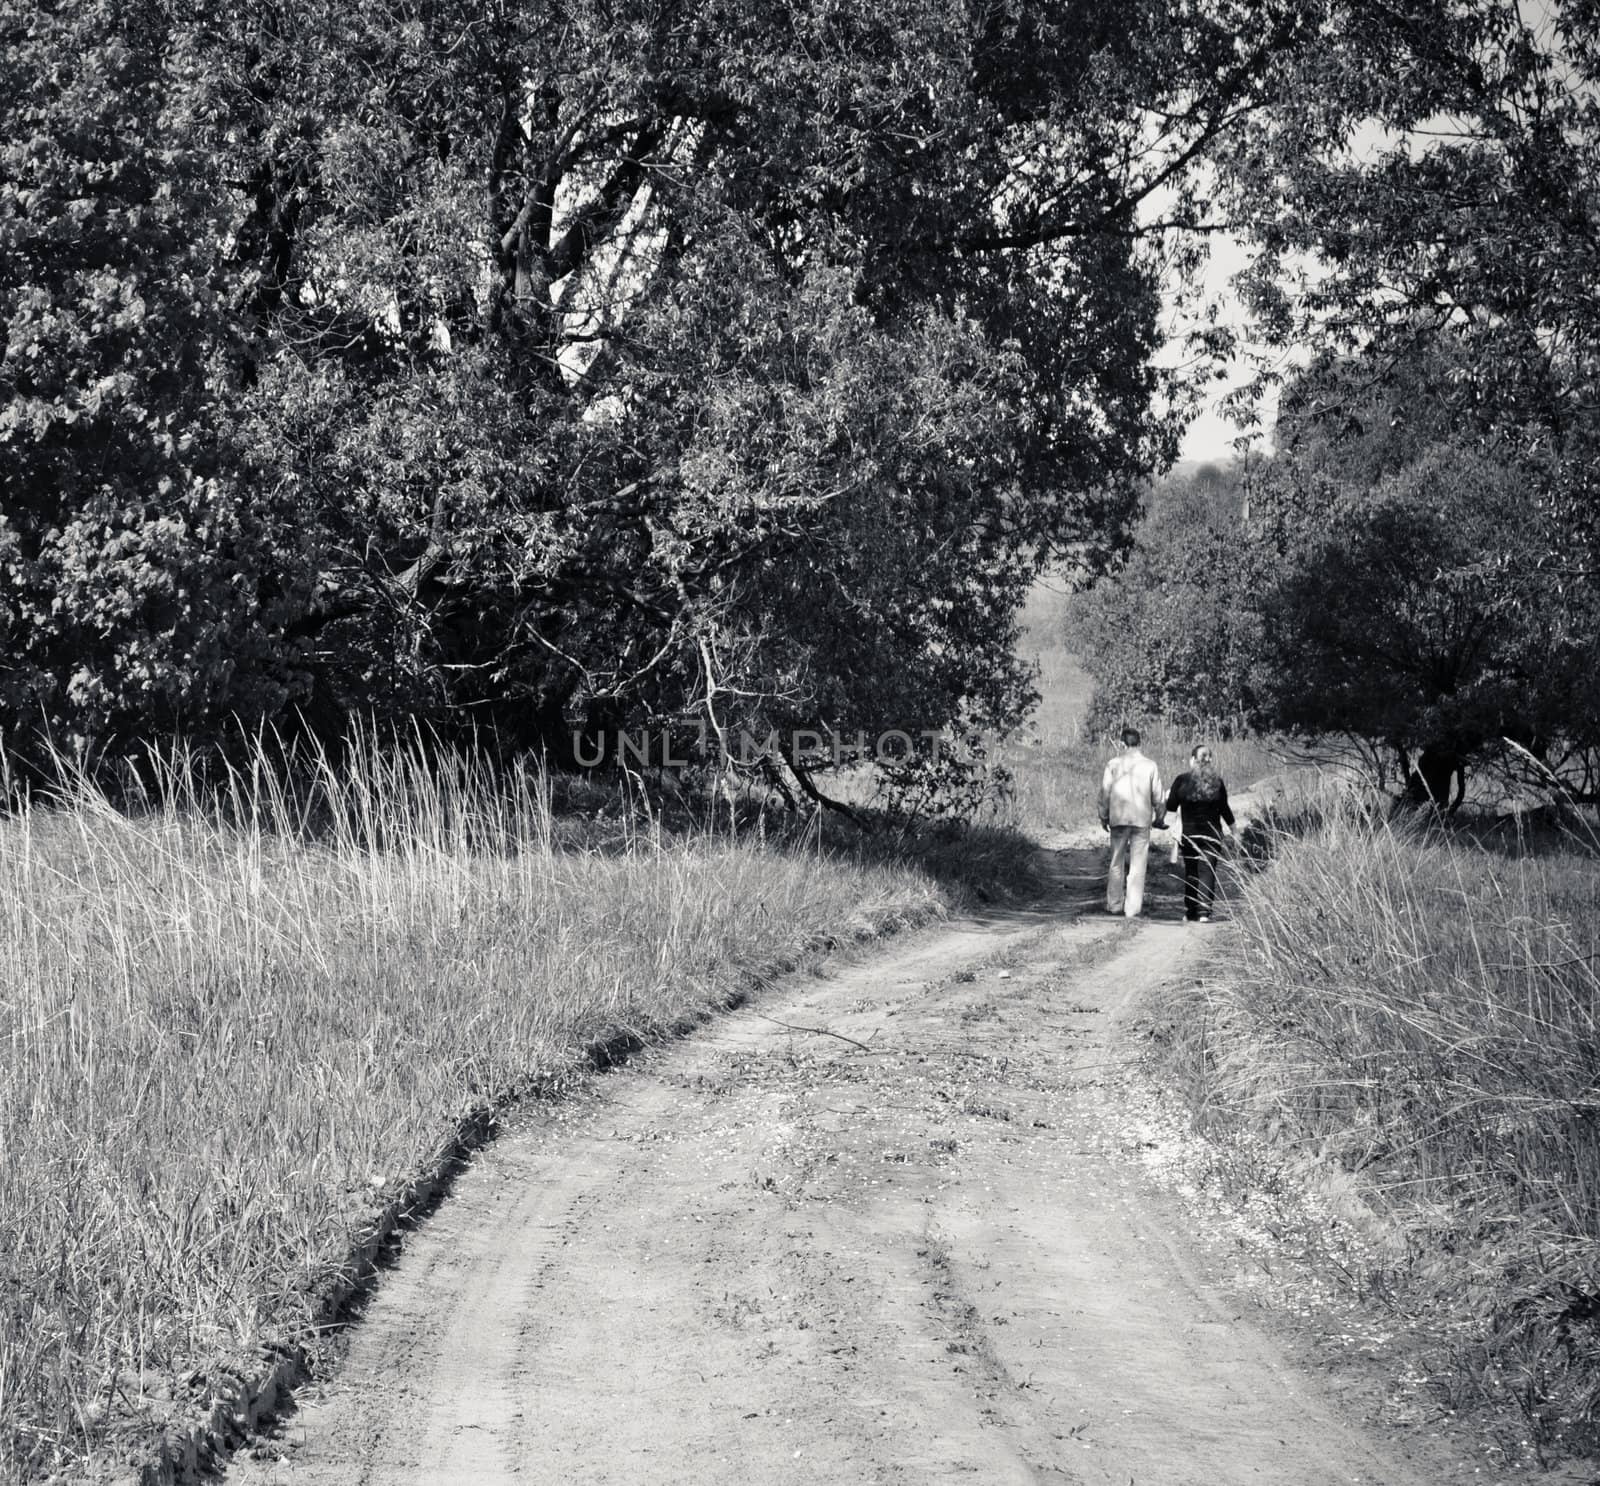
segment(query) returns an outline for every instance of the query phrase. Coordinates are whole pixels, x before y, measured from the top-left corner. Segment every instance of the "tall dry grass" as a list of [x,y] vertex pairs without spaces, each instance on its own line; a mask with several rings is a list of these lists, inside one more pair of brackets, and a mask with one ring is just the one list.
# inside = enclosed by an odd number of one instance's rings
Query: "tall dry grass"
[[1452,1337],[1451,1402],[1478,1396],[1516,1405],[1536,1452],[1563,1441],[1592,1447],[1600,1430],[1600,861],[1581,843],[1535,849],[1525,842],[1487,843],[1413,819],[1400,824],[1347,801],[1303,836],[1280,840],[1267,869],[1233,884],[1239,939],[1207,985],[1174,991],[1168,1059],[1205,1119],[1248,1128],[1338,1164],[1379,1215],[1393,1284]]
[[676,839],[647,823],[594,850],[557,845],[546,786],[538,774],[500,774],[473,760],[367,747],[292,794],[259,762],[201,797],[180,758],[170,763],[158,805],[131,814],[83,783],[67,799],[0,821],[0,1020],[6,1058],[0,1116],[0,1479],[23,1479],[69,1462],[130,1421],[143,1429],[218,1365],[306,1327],[318,1292],[382,1202],[435,1155],[465,1114],[558,1079],[577,1065],[585,1044],[623,1026],[647,1037],[726,997],[756,966],[794,956],[820,936],[844,936],[936,910],[941,890],[920,873],[703,834]]

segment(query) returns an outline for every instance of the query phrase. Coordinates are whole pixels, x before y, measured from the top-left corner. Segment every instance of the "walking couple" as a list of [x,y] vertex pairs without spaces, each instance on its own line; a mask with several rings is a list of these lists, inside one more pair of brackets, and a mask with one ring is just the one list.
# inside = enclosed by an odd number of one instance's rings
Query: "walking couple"
[[1210,748],[1200,744],[1191,753],[1188,770],[1180,774],[1164,795],[1158,765],[1140,751],[1140,732],[1130,726],[1121,733],[1124,750],[1107,763],[1098,793],[1101,825],[1111,834],[1111,854],[1106,897],[1107,910],[1133,919],[1142,913],[1147,860],[1152,829],[1166,826],[1166,814],[1178,810],[1182,820],[1181,849],[1185,883],[1185,919],[1209,923],[1215,897],[1216,867],[1222,851],[1222,836],[1231,832],[1234,821],[1224,782],[1214,766]]

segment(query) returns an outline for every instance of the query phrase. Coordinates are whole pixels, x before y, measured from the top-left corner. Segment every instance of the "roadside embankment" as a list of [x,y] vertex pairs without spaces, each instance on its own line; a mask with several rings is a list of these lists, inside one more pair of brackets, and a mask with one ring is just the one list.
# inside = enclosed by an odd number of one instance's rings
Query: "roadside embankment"
[[1414,822],[1394,823],[1348,802],[1299,834],[1277,838],[1267,865],[1234,878],[1231,928],[1199,977],[1170,987],[1156,1015],[1165,1075],[1186,1092],[1204,1128],[1258,1137],[1281,1156],[1303,1163],[1338,1201],[1342,1228],[1325,1236],[1324,1259],[1360,1290],[1385,1297],[1400,1324],[1417,1327],[1433,1402],[1441,1409],[1497,1411],[1506,1453],[1543,1461],[1568,1450],[1594,1450],[1600,1431],[1600,864],[1576,842],[1537,851],[1518,843],[1496,845]]
[[134,1467],[165,1436],[152,1480],[271,1403],[404,1215],[440,1191],[463,1151],[487,1137],[508,1101],[557,1093],[594,1063],[676,1032],[743,996],[753,982],[839,941],[866,938],[943,913],[960,889],[916,867],[821,850],[814,840],[763,843],[706,830],[677,834],[619,817],[577,832],[555,820],[541,779],[491,773],[473,761],[371,756],[317,782],[314,810],[247,776],[203,802],[169,787],[165,804],[130,814],[92,792],[0,822],[0,1025],[10,1056],[0,1095],[0,1279],[8,1294],[0,1345],[0,1481],[80,1472],[87,1457]]

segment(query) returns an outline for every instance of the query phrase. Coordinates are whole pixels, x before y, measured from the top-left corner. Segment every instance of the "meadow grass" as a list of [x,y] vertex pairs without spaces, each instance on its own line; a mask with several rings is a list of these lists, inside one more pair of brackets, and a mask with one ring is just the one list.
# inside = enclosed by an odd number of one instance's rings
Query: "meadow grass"
[[321,1295],[381,1206],[434,1159],[464,1118],[524,1093],[554,1090],[584,1062],[584,1047],[624,1029],[647,1040],[727,1002],[753,973],[792,961],[820,941],[862,936],[939,911],[950,891],[917,868],[823,851],[814,839],[774,843],[705,830],[676,834],[626,811],[578,830],[555,814],[538,773],[496,770],[475,759],[368,748],[317,770],[311,789],[287,792],[261,762],[202,794],[174,759],[154,805],[119,809],[89,785],[0,822],[0,1030],[8,1049],[0,1103],[0,1479],[25,1479],[75,1461],[107,1439],[145,1437],[221,1368],[261,1356],[262,1345],[305,1338]]
[[1486,1399],[1515,1410],[1534,1454],[1556,1447],[1593,1448],[1600,1436],[1600,862],[1585,842],[1494,841],[1346,801],[1300,835],[1280,839],[1265,870],[1236,878],[1230,895],[1239,938],[1203,983],[1173,986],[1163,1009],[1166,1069],[1214,1131],[1249,1130],[1347,1177],[1367,1213],[1379,1257],[1366,1281],[1435,1327],[1453,1364],[1439,1374],[1449,1405]]

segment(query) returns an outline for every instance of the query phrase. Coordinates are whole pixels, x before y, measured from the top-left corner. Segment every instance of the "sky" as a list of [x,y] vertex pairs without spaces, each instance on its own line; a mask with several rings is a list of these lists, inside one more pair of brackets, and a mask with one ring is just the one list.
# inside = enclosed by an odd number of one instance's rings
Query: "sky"
[[[1239,359],[1228,370],[1227,378],[1208,391],[1203,410],[1187,430],[1179,457],[1183,463],[1228,462],[1240,453],[1234,444],[1241,431],[1221,414],[1219,404],[1228,393],[1248,380],[1250,369]],[[1223,322],[1241,328],[1245,322],[1243,309],[1228,282],[1249,260],[1248,250],[1238,238],[1219,233],[1211,242],[1211,259],[1203,279],[1206,296],[1218,304]],[[1419,134],[1398,137],[1369,120],[1356,126],[1349,143],[1357,158],[1390,147],[1405,138],[1413,150],[1426,147],[1431,126],[1449,126],[1450,119],[1430,121]],[[1556,9],[1551,0],[1516,0],[1519,15],[1539,44],[1555,50]],[[1257,410],[1264,433],[1250,447],[1271,452],[1275,404]],[[1176,337],[1180,330],[1175,299],[1169,298],[1169,335]],[[1152,216],[1166,210],[1166,198],[1158,195],[1146,203],[1145,211]],[[1181,360],[1181,346],[1174,343],[1164,364],[1175,365]],[[1289,363],[1305,360],[1303,352],[1290,351],[1284,359]]]
[[[1239,455],[1234,441],[1240,437],[1240,429],[1223,415],[1220,405],[1226,396],[1249,379],[1252,369],[1240,358],[1229,367],[1225,380],[1209,384],[1201,412],[1188,428],[1180,450],[1180,460],[1187,463],[1226,463]],[[1230,279],[1248,263],[1249,253],[1240,241],[1230,235],[1219,234],[1211,240],[1211,256],[1203,278],[1205,296],[1219,305],[1222,322],[1238,327],[1244,326],[1244,310],[1230,286]],[[1260,410],[1264,433],[1251,447],[1270,450],[1273,411],[1270,407]],[[1179,318],[1175,302],[1169,303],[1169,334],[1177,335]],[[1173,341],[1165,364],[1178,365],[1182,359],[1181,345]],[[1202,374],[1205,368],[1196,368],[1196,374]]]
[[[1239,379],[1236,375],[1231,384],[1220,384],[1216,395],[1187,429],[1180,450],[1180,461],[1187,463],[1227,463],[1238,455],[1233,441],[1240,436],[1240,430],[1219,411],[1217,405]],[[1270,440],[1258,440],[1251,446],[1255,448],[1270,448]]]

